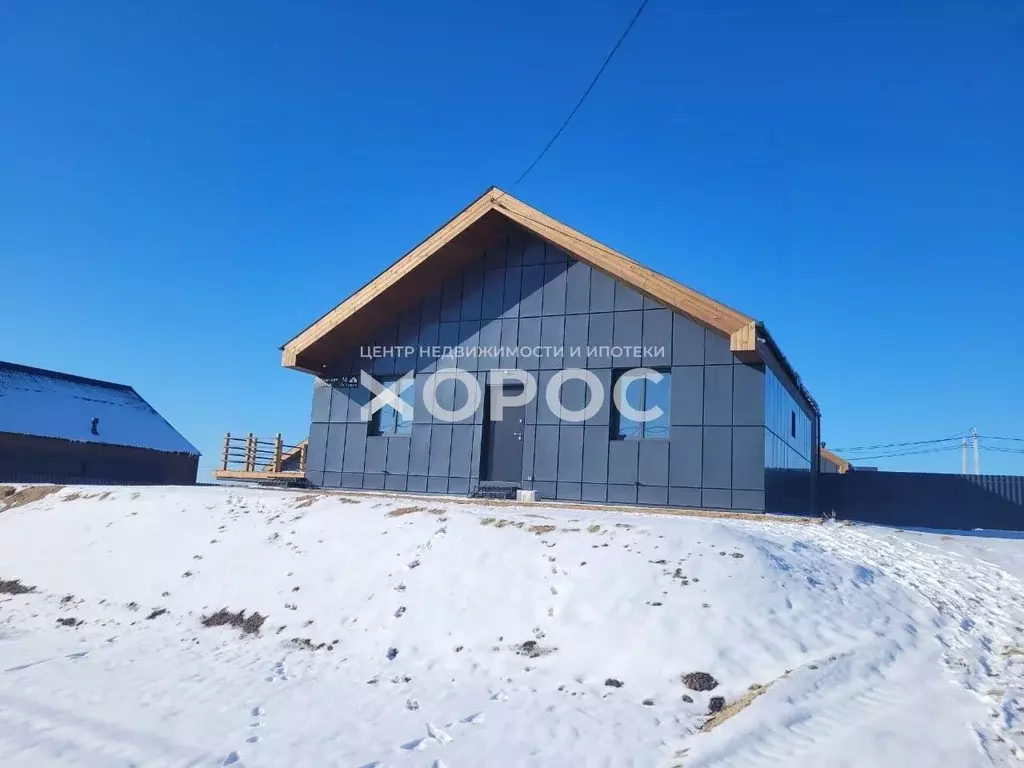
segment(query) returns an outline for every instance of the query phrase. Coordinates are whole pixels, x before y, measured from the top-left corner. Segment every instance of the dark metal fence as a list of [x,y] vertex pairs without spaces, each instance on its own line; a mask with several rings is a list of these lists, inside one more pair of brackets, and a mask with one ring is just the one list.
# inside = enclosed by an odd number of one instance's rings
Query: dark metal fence
[[1024,476],[963,475],[855,470],[844,474],[819,474],[819,507],[823,514],[835,514],[835,518],[907,527],[922,527],[952,529],[1024,530]]

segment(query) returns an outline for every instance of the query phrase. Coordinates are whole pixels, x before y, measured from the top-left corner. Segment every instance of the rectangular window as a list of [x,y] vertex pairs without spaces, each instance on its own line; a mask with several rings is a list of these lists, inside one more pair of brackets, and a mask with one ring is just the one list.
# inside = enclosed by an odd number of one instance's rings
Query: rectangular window
[[795,411],[791,411],[791,437],[796,439],[796,415]]
[[660,376],[658,381],[637,376],[633,370],[618,370],[613,372],[613,391],[618,389],[625,404],[637,412],[660,411],[657,415],[650,415],[642,419],[632,417],[626,413],[622,413],[620,409],[614,402],[611,411],[611,439],[667,439],[670,435],[670,409],[671,377],[669,371],[655,369]]
[[[369,430],[370,436],[411,435],[412,429],[412,419],[403,417],[396,409],[389,405],[384,405],[372,415]],[[382,378],[381,382],[388,390],[397,391],[398,377]],[[412,406],[414,387],[410,386],[399,395],[400,399]]]

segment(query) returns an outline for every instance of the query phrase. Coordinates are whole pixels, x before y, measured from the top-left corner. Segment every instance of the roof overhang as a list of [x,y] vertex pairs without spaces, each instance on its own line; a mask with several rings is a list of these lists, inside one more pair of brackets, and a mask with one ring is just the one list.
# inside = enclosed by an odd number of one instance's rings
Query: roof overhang
[[765,328],[750,317],[645,266],[528,205],[494,186],[383,272],[282,346],[282,366],[321,375],[328,369],[335,351],[365,343],[368,334],[406,309],[411,301],[420,297],[478,257],[514,224],[574,257],[628,285],[649,298],[730,338],[731,351],[746,362],[760,362],[758,344],[767,341],[776,349]]
[[850,466],[850,462],[824,447],[820,447],[820,455],[822,459],[834,465],[839,473],[845,473],[849,471]]
[[286,367],[318,374],[330,363],[326,352],[340,345],[364,342],[366,333],[405,309],[409,300],[416,298],[479,256],[482,251],[515,224],[593,267],[625,283],[654,300],[730,337],[733,352],[756,356],[757,329],[752,318],[683,285],[643,265],[537,210],[493,186],[483,195],[390,267],[284,345],[281,363]]

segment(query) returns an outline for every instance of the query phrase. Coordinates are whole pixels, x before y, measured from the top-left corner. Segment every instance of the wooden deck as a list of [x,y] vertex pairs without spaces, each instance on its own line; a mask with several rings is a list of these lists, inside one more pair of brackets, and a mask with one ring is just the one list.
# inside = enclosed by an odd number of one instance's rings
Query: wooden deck
[[241,438],[227,433],[224,440],[221,467],[213,472],[216,479],[274,483],[303,481],[305,477],[307,440],[294,445],[285,444],[280,433],[273,438],[260,438],[251,433]]
[[260,481],[301,480],[305,477],[305,472],[285,471],[261,471],[227,470],[219,469],[221,470],[215,470],[214,474],[217,479],[227,479],[259,482]]

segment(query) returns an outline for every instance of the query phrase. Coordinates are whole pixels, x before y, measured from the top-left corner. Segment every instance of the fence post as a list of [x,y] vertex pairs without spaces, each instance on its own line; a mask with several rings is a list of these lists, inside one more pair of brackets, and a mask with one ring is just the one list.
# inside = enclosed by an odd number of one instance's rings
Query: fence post
[[282,456],[282,433],[277,433],[275,440],[274,456],[273,463],[273,470],[275,473],[281,471]]
[[299,466],[301,471],[304,473],[306,469],[306,460],[308,444],[308,441],[301,443],[300,449]]
[[228,469],[229,455],[229,451],[231,436],[229,431],[225,436],[222,459],[222,469],[226,471]]
[[249,472],[254,471],[255,457],[255,441],[253,433],[249,432],[247,438],[246,444],[245,465],[245,471]]

